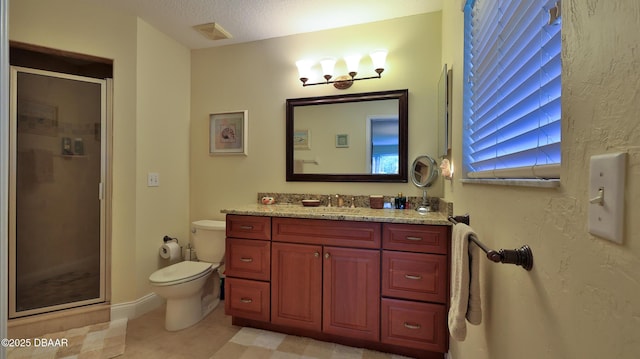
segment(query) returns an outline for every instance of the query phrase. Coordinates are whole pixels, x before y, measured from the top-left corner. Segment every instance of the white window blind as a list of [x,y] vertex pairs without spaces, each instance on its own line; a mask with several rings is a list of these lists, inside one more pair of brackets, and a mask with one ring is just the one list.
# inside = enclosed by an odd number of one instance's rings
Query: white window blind
[[550,10],[556,6],[557,0],[528,0],[524,1],[502,0],[468,0],[465,6],[465,60],[464,121],[463,160],[467,178],[559,178],[561,153],[561,48],[560,19],[550,21]]

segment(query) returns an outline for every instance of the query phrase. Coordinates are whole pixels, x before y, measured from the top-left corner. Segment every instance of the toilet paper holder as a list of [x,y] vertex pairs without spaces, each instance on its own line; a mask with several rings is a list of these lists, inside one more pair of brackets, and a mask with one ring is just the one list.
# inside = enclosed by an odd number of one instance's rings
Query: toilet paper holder
[[178,239],[176,238],[168,237],[170,236],[166,235],[163,238],[163,242],[165,243],[169,242],[174,241],[177,243],[179,243]]

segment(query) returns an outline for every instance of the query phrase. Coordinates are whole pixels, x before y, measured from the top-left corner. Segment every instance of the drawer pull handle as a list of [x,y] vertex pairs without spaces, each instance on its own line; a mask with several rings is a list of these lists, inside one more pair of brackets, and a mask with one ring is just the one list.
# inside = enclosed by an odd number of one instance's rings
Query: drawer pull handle
[[316,258],[320,257],[320,253],[317,251],[314,252],[314,257]]
[[[242,303],[251,303],[254,301],[250,298],[249,298],[243,297],[245,298],[241,298],[240,301]],[[406,323],[405,324],[406,326]]]
[[247,258],[244,257],[240,258],[240,261],[245,262],[251,262],[254,260],[251,258]]
[[421,241],[422,239],[422,237],[408,236],[406,236],[406,239],[412,241]]
[[413,275],[405,274],[405,278],[408,279],[414,280],[418,280],[422,279],[422,276],[418,275]]
[[242,225],[241,224],[240,229],[247,230],[253,230],[253,226],[249,225]]
[[330,253],[328,252],[326,253],[324,254],[326,255],[324,255],[326,259],[329,259],[330,257]]
[[404,324],[405,328],[415,330],[419,329],[422,327],[418,324],[413,324],[406,322],[404,322]]

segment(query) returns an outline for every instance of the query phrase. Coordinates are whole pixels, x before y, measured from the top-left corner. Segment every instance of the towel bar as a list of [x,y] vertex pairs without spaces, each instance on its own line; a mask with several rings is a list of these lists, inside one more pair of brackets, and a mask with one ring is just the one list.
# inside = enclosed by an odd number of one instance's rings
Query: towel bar
[[[533,255],[529,245],[523,245],[520,249],[509,250],[501,249],[498,251],[492,250],[482,243],[476,236],[470,234],[469,238],[472,241],[485,252],[488,259],[495,263],[512,264],[521,266],[529,272],[533,266]],[[463,223],[469,225],[470,221],[469,215],[462,216],[449,216],[448,220],[454,224]]]

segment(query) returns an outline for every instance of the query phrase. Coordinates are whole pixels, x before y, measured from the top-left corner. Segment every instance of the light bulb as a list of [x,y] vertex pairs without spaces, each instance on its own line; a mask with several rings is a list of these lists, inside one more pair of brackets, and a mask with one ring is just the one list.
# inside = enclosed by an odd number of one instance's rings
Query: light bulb
[[296,65],[298,69],[300,79],[303,83],[307,81],[309,79],[311,71],[311,67],[314,63],[309,60],[300,60],[296,62]]
[[324,78],[328,81],[333,75],[336,59],[334,58],[325,58],[320,61],[323,72]]
[[370,53],[370,55],[374,68],[379,74],[384,70],[387,53],[388,53],[387,50],[382,49],[376,50]]
[[353,77],[357,74],[360,60],[361,60],[361,55],[359,54],[353,54],[351,55],[345,56],[345,60],[349,74],[349,75]]

